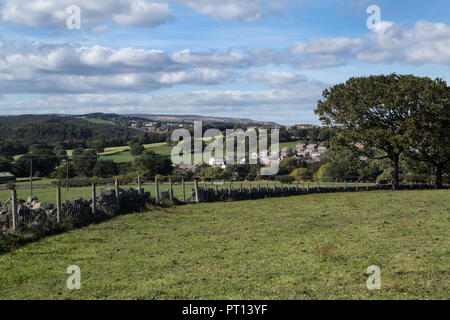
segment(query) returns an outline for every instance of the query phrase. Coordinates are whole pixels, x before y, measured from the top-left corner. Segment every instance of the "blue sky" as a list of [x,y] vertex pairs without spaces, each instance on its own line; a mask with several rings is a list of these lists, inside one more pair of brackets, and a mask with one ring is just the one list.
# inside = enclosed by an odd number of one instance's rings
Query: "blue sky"
[[[113,112],[120,113],[163,113],[242,117],[260,120],[270,120],[285,124],[304,123],[319,123],[313,111],[324,89],[354,76],[397,72],[450,80],[450,44],[449,1],[362,0],[284,1],[257,0],[253,1],[231,0],[96,0],[4,0],[0,6],[0,114]],[[79,6],[81,15],[81,30],[69,30],[65,22],[70,16],[65,10],[70,5]],[[365,12],[369,5],[379,5],[382,21],[373,29],[368,29],[366,22],[370,15]]]

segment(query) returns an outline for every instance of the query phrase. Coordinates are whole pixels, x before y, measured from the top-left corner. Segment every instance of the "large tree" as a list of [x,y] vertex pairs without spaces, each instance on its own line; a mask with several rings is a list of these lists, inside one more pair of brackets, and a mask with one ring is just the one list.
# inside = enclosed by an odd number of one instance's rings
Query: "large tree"
[[448,87],[446,82],[440,79],[432,81],[425,81],[421,96],[421,99],[426,102],[421,105],[421,112],[417,114],[413,117],[407,133],[410,147],[409,151],[409,155],[414,159],[426,162],[434,167],[436,176],[435,187],[442,188],[442,177],[445,169],[449,167],[450,159],[450,87]]
[[418,77],[411,75],[402,75],[393,74],[386,75],[352,78],[345,83],[339,84],[323,92],[324,101],[319,101],[316,112],[325,124],[337,127],[337,135],[335,140],[339,143],[353,148],[371,158],[389,158],[392,167],[393,189],[399,189],[399,165],[400,155],[409,149],[409,134],[413,125],[412,119],[418,115],[430,102],[427,95],[423,94],[425,86],[434,80]]

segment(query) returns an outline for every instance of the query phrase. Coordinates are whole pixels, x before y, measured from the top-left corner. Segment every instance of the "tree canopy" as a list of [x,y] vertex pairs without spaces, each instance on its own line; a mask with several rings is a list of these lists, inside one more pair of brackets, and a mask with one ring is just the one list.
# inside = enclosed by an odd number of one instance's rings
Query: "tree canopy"
[[[426,126],[427,120],[435,119],[446,124],[445,116],[446,112],[439,113],[438,110],[448,108],[448,88],[445,82],[439,79],[433,80],[426,77],[418,77],[411,75],[402,75],[392,74],[386,75],[352,78],[345,83],[339,84],[323,92],[323,100],[319,101],[316,112],[324,124],[337,127],[334,143],[347,146],[371,158],[389,158],[392,168],[393,188],[397,189],[399,185],[399,165],[400,155],[410,150],[412,145],[417,147],[422,144],[423,135],[417,133]],[[434,124],[430,126],[436,130],[428,130],[431,144],[436,145],[434,141],[441,131],[442,126]],[[435,151],[441,154],[447,153],[439,147]]]

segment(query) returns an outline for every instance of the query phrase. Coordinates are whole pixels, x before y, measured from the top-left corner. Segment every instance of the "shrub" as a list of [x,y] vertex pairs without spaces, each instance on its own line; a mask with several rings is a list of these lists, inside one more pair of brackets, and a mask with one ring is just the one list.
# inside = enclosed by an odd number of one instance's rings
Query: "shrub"
[[298,180],[303,181],[311,181],[313,176],[312,172],[307,168],[297,168],[292,171],[290,175],[291,176]]
[[168,180],[167,176],[162,176],[164,175],[157,174],[156,176],[155,174],[155,179],[156,179],[160,182],[164,182],[168,181]]
[[5,185],[6,189],[11,190],[15,190],[16,186],[14,182],[9,182]]

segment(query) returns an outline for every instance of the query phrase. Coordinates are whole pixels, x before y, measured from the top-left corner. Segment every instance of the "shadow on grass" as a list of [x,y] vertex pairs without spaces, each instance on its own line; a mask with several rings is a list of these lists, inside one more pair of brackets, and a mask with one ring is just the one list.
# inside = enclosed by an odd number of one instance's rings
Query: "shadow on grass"
[[46,237],[57,235],[84,227],[90,225],[100,224],[104,222],[122,215],[147,212],[154,210],[154,209],[167,208],[174,206],[175,204],[165,200],[160,206],[153,203],[147,203],[144,207],[131,211],[121,211],[117,213],[107,213],[99,211],[93,216],[81,222],[66,220],[59,224],[53,222],[49,222],[36,226],[26,226],[21,232],[16,234],[12,233],[4,234],[0,233],[0,255],[8,253],[13,253],[16,249],[26,245],[40,240]]

